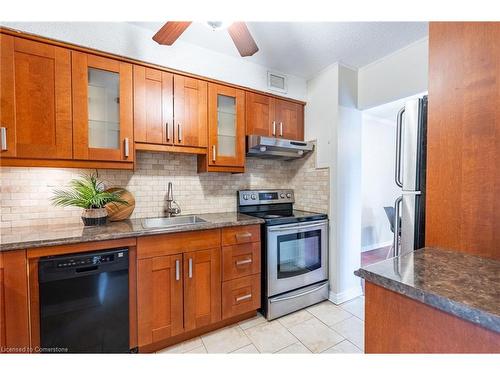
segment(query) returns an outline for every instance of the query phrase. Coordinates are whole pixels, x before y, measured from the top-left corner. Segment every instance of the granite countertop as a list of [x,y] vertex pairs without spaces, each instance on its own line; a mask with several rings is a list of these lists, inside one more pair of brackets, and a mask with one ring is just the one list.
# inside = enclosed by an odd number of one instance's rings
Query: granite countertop
[[1,228],[0,233],[0,251],[3,251],[69,244],[125,238],[168,233],[210,229],[234,226],[258,224],[265,223],[262,219],[234,212],[223,213],[201,214],[195,216],[202,217],[206,222],[189,225],[181,225],[164,228],[145,229],[142,225],[142,219],[135,219],[109,223],[103,226],[93,227],[85,227],[80,224],[38,226],[11,228]]
[[385,260],[359,269],[354,273],[368,281],[463,319],[479,325],[490,330],[500,333],[500,262],[494,260],[436,248],[428,247],[397,257]]

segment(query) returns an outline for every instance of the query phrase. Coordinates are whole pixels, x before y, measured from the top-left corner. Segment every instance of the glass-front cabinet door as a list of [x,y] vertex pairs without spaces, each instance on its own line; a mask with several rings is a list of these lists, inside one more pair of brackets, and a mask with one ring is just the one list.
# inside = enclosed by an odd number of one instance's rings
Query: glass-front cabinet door
[[244,104],[245,96],[242,90],[215,84],[209,84],[209,165],[215,166],[240,167],[244,167],[245,129],[245,116],[244,112],[245,108]]
[[84,160],[117,161],[133,161],[133,134],[132,71],[132,65],[110,59],[78,52],[72,52],[73,106],[74,135],[73,140],[74,158]]

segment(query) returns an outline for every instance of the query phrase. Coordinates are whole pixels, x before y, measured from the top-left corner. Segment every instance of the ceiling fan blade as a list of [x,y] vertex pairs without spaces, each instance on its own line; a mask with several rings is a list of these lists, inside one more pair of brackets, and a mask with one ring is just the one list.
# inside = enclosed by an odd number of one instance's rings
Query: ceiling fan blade
[[243,57],[247,56],[251,56],[259,50],[256,44],[245,23],[246,22],[235,22],[228,28],[228,32],[232,39],[241,56]]
[[160,44],[165,45],[172,45],[186,29],[192,22],[168,22],[153,36],[153,40]]

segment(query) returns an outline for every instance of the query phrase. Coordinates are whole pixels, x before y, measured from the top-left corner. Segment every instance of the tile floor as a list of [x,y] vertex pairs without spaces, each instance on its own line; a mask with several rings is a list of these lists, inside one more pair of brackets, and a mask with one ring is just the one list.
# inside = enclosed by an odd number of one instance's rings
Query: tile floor
[[309,353],[362,353],[364,346],[364,297],[360,297],[337,306],[330,301],[326,301],[270,322],[264,319],[260,314],[256,317],[204,335],[165,349],[157,353],[286,353],[290,354]]

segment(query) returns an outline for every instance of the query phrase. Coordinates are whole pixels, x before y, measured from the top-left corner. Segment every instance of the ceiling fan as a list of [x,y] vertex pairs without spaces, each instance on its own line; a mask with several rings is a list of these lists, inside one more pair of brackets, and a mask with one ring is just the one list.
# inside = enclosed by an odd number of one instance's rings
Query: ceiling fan
[[[230,24],[220,21],[210,21],[206,23],[215,30],[227,28],[227,30],[240,54],[242,57],[251,56],[259,50],[252,36],[251,35],[245,22],[234,22]],[[162,45],[172,45],[188,27],[193,22],[176,22],[170,21],[165,23],[159,31],[153,36],[153,40]]]

